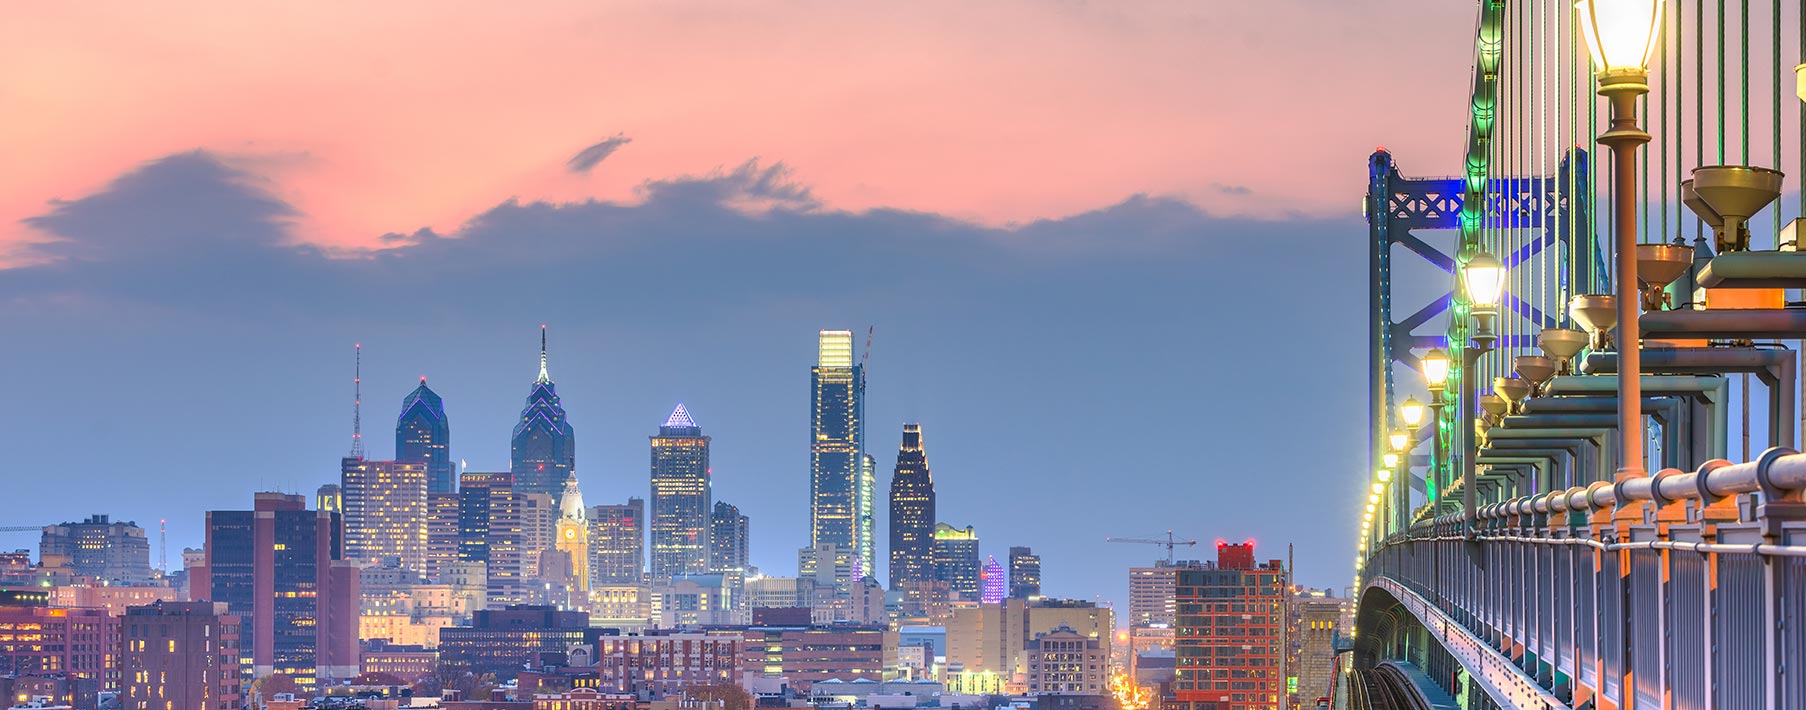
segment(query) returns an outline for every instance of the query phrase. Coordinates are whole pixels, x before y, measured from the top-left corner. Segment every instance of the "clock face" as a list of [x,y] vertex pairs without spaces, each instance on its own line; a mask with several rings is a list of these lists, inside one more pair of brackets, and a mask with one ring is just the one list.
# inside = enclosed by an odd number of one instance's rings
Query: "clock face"
[[565,532],[565,536],[568,540],[568,538],[574,538],[576,531],[573,529],[567,529]]

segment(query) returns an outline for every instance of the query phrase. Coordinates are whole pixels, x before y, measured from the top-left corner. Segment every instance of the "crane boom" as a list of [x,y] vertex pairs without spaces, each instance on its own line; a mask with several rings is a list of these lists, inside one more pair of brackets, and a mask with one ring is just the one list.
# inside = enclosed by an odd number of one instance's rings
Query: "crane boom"
[[1174,561],[1174,552],[1176,547],[1183,546],[1189,547],[1197,545],[1197,540],[1176,540],[1173,531],[1167,530],[1165,539],[1131,538],[1112,537],[1106,538],[1106,542],[1138,544],[1151,544],[1165,547],[1167,551],[1167,562],[1170,566]]
[[41,532],[44,526],[6,526],[4,527],[0,527],[0,532],[21,532],[34,531]]

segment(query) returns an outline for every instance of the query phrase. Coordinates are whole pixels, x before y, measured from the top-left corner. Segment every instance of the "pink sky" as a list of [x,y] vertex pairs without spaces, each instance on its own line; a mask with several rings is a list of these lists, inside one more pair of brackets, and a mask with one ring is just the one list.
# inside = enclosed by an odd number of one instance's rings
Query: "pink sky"
[[[1115,203],[1133,193],[1177,194],[1224,214],[1356,214],[1366,153],[1384,143],[1415,173],[1448,173],[1456,166],[1464,130],[1472,6],[1443,0],[1300,0],[823,2],[570,2],[36,3],[12,7],[0,33],[0,251],[36,236],[17,221],[46,211],[50,200],[80,198],[148,159],[199,148],[229,156],[300,210],[296,238],[336,246],[369,246],[384,232],[447,231],[504,199],[630,199],[644,180],[706,172],[753,158],[786,162],[829,208],[900,207],[997,224],[1066,215]],[[633,140],[589,175],[570,175],[562,165],[579,150],[618,132]]]

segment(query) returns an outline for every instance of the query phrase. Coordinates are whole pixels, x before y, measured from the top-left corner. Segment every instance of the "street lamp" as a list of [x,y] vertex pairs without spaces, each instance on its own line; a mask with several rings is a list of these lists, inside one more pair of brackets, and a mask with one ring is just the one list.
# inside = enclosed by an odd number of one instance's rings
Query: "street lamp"
[[1425,379],[1428,389],[1434,394],[1440,394],[1446,388],[1446,381],[1451,368],[1451,361],[1446,351],[1439,348],[1434,348],[1427,352],[1420,360],[1422,374]]
[[1469,345],[1463,351],[1458,407],[1460,418],[1456,433],[1463,440],[1463,527],[1470,533],[1477,509],[1475,478],[1477,451],[1474,423],[1477,393],[1476,370],[1480,358],[1493,350],[1497,337],[1492,328],[1492,317],[1496,315],[1499,301],[1502,296],[1505,268],[1495,257],[1483,252],[1470,254],[1462,266],[1461,277],[1475,322]]
[[1409,440],[1409,433],[1403,430],[1393,430],[1389,436],[1389,443],[1394,451],[1402,452],[1408,448]]
[[1392,469],[1397,467],[1400,457],[1398,453],[1388,452],[1382,455],[1382,462],[1385,469]]
[[1418,429],[1423,423],[1425,411],[1425,406],[1413,397],[1408,397],[1406,401],[1400,405],[1400,416],[1405,425],[1412,430]]
[[1621,465],[1614,479],[1623,480],[1646,475],[1642,459],[1641,387],[1638,265],[1635,252],[1639,224],[1635,200],[1637,192],[1637,150],[1650,141],[1650,135],[1638,126],[1636,99],[1648,92],[1648,66],[1662,22],[1662,0],[1581,0],[1576,6],[1598,80],[1598,92],[1610,105],[1610,127],[1597,138],[1613,152],[1614,176],[1613,204],[1618,328],[1618,415]]

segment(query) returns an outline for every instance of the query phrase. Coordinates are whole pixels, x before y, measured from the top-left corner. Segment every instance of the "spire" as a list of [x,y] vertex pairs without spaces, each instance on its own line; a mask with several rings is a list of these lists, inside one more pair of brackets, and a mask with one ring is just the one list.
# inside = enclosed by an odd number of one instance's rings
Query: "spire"
[[541,384],[545,384],[551,382],[548,372],[547,364],[546,325],[542,324],[542,342],[540,368],[536,383]]
[[361,343],[354,345],[354,418],[351,450],[348,457],[359,460],[363,460],[363,447],[361,437]]
[[560,516],[564,519],[579,521],[586,521],[585,507],[574,471],[565,481],[560,501]]
[[662,426],[666,428],[696,428],[697,426],[682,403],[679,403],[675,409]]

